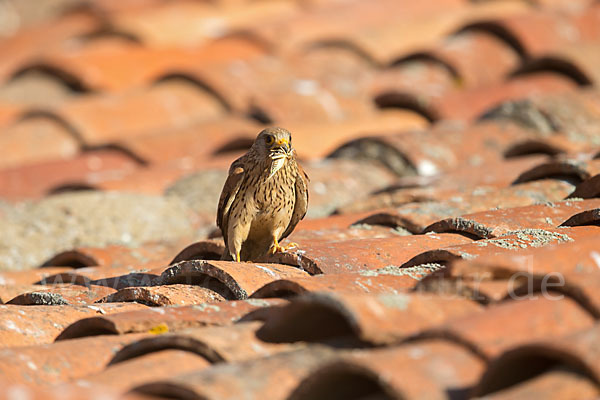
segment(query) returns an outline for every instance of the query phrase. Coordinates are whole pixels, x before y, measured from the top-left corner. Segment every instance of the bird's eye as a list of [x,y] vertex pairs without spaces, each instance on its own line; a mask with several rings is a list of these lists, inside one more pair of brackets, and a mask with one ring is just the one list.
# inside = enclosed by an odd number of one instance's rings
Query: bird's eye
[[273,144],[275,140],[274,137],[270,135],[271,136],[267,136],[266,140],[266,144],[268,145],[272,145]]

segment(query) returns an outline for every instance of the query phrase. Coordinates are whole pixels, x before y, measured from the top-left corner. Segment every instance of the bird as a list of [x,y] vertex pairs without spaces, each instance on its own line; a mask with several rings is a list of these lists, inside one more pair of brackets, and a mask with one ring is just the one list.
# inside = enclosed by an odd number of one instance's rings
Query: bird
[[259,133],[248,152],[234,161],[231,165],[219,199],[217,211],[217,226],[221,229],[225,244],[222,260],[237,261],[254,261],[277,252],[285,252],[298,245],[293,243],[286,247],[281,246],[280,242],[291,234],[297,225],[305,217],[308,207],[309,195],[308,188],[309,178],[297,160],[290,131],[279,127],[269,127]]

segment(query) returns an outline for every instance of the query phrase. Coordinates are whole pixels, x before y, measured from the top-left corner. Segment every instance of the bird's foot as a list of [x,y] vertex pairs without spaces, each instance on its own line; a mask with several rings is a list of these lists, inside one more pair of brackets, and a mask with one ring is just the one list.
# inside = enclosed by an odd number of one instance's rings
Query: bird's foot
[[271,250],[271,254],[274,254],[278,252],[285,252],[291,249],[296,248],[298,247],[298,243],[292,242],[285,246],[281,246],[278,242],[275,242],[272,247]]

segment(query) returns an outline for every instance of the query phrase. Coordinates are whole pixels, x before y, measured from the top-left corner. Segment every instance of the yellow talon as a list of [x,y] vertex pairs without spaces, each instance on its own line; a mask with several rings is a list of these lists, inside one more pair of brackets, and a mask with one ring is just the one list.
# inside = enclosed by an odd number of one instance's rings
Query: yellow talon
[[241,262],[240,251],[237,251],[236,254],[236,262]]
[[275,254],[277,252],[285,252],[293,248],[299,247],[298,246],[298,244],[294,242],[289,243],[287,246],[280,246],[278,242],[277,238],[274,238],[274,243],[271,249],[271,254]]

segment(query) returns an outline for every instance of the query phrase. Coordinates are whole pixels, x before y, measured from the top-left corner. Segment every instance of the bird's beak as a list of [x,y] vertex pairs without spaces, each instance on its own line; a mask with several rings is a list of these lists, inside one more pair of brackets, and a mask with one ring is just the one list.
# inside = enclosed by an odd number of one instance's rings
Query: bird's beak
[[272,155],[279,154],[284,154],[285,156],[289,156],[291,148],[291,147],[287,139],[283,138],[277,141],[272,145],[271,149],[271,153]]

